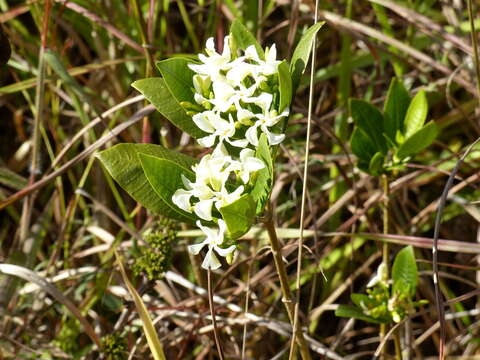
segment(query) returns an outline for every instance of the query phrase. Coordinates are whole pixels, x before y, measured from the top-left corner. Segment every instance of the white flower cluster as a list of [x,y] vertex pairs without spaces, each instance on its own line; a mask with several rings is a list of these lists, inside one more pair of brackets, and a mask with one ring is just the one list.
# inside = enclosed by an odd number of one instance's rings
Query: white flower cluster
[[[212,153],[204,156],[199,163],[192,167],[195,174],[195,181],[182,177],[184,188],[176,191],[172,198],[173,203],[186,212],[195,213],[201,220],[218,222],[219,229],[207,228],[197,221],[197,226],[206,234],[206,239],[201,243],[189,246],[189,251],[196,256],[204,246],[208,246],[208,252],[201,266],[206,269],[217,269],[221,265],[213,250],[220,256],[231,256],[236,248],[234,244],[224,249],[226,225],[218,210],[238,200],[248,188],[251,174],[265,167],[263,161],[255,157],[255,150],[248,146],[258,147],[259,141],[259,131],[265,134],[270,145],[278,145],[286,135],[272,132],[270,128],[289,115],[288,108],[279,114],[274,107],[274,100],[278,93],[278,80],[276,76],[280,62],[276,58],[276,50],[275,45],[265,51],[265,60],[261,59],[253,45],[247,48],[242,56],[234,56],[231,51],[230,36],[225,36],[223,54],[216,53],[213,37],[207,40],[205,51],[207,55],[199,54],[200,64],[189,64],[189,68],[196,73],[193,77],[194,97],[196,104],[190,104],[190,108],[195,110],[191,117],[194,123],[208,135],[197,140],[204,147],[215,147]],[[228,153],[225,143],[242,149],[237,158]]]

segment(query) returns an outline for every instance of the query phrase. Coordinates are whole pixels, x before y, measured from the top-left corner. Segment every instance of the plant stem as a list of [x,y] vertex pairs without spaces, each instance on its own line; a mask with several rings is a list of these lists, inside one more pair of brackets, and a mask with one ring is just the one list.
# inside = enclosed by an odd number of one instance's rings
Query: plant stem
[[[294,303],[289,285],[285,266],[282,259],[281,248],[277,236],[274,223],[273,222],[271,211],[267,210],[267,215],[263,222],[268,233],[276,270],[279,277],[283,298],[282,300],[285,306],[293,330],[294,326]],[[311,356],[300,326],[297,326],[296,332],[293,334],[299,347],[301,356],[303,360],[311,360]]]
[[213,298],[212,282],[211,275],[211,269],[208,269],[207,277],[208,289],[208,294],[209,306],[211,314],[213,327],[214,337],[216,345],[220,360],[224,360],[224,356],[220,341],[219,339],[215,313]]
[[395,355],[397,360],[402,360],[402,355],[400,343],[400,337],[398,332],[399,328],[395,329],[393,336],[394,340],[395,351]]
[[[389,231],[389,183],[388,176],[384,173],[381,177],[383,192],[383,233],[388,235]],[[384,281],[388,282],[390,270],[389,269],[389,245],[387,242],[383,242],[382,257],[382,261],[385,266]],[[380,324],[380,341],[383,341],[388,330],[388,324]],[[385,358],[387,348],[388,347],[384,346],[381,353],[382,358]]]

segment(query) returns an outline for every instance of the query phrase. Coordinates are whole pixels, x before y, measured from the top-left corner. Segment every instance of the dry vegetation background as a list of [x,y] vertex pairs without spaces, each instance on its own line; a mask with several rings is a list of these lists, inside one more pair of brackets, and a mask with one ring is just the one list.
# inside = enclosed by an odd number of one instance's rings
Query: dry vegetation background
[[[144,211],[116,185],[94,157],[94,152],[119,142],[154,142],[199,157],[199,147],[153,111],[129,84],[154,73],[145,58],[161,59],[177,54],[198,54],[209,36],[224,36],[233,17],[242,18],[264,46],[276,43],[280,58],[288,58],[305,28],[313,23],[313,1],[279,1],[258,1],[126,0],[17,1],[0,0],[0,24],[12,47],[11,59],[0,68],[0,262],[20,265],[49,280],[52,285],[35,286],[15,276],[0,274],[0,359],[148,359],[150,355],[135,309],[117,269],[111,247],[120,247],[129,275],[154,319],[168,359],[217,359],[210,324],[205,274],[200,271],[198,261],[188,256],[185,245],[195,240],[183,225],[162,222]],[[392,257],[403,244],[414,244],[420,276],[417,298],[429,300],[410,320],[413,339],[411,358],[437,359],[440,340],[433,292],[431,241],[438,201],[449,175],[466,146],[480,136],[474,54],[466,1],[460,0],[332,0],[320,2],[319,18],[327,21],[318,38],[314,87],[314,111],[310,149],[309,191],[300,314],[315,359],[371,359],[378,345],[378,326],[334,316],[337,304],[350,304],[350,292],[363,292],[381,259],[378,240],[382,231],[381,188],[377,178],[360,173],[352,164],[348,144],[351,128],[346,107],[348,97],[364,98],[381,107],[392,76],[401,77],[410,90],[428,89],[430,116],[442,129],[434,144],[411,161],[391,183],[391,212],[390,235]],[[288,359],[290,330],[266,236],[261,231],[240,241],[241,251],[236,263],[215,273],[216,308],[221,340],[228,359],[240,359],[243,338],[248,359]],[[479,153],[474,149],[460,168],[444,210],[440,233],[440,261],[441,289],[445,298],[451,300],[446,307],[447,353],[451,359],[477,359],[480,353],[478,297],[480,245],[478,241],[480,214],[475,201],[479,199]],[[275,218],[293,290],[295,285],[296,260],[309,81],[306,77],[295,98],[292,118],[276,164],[276,182],[272,196]],[[173,261],[169,272],[155,282],[131,271],[146,248],[141,234],[155,227],[165,233],[172,241]],[[149,114],[147,123],[136,113]],[[243,312],[248,295],[248,313]],[[91,328],[80,323],[81,316]]]

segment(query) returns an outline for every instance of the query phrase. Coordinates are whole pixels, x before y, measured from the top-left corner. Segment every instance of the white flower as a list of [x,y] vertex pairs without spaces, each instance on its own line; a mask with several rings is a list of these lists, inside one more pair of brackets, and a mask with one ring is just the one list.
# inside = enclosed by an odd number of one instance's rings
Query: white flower
[[234,170],[240,178],[244,184],[248,183],[250,177],[250,173],[263,169],[265,165],[263,161],[255,157],[255,151],[251,149],[247,148],[248,149],[243,149],[240,153],[240,161],[235,161],[230,167],[230,169]]
[[208,76],[214,81],[223,76],[220,71],[225,71],[230,69],[231,52],[229,43],[230,39],[227,35],[224,40],[224,48],[222,54],[217,53],[215,49],[214,43],[214,39],[212,37],[207,40],[205,52],[206,52],[208,56],[201,54],[198,55],[199,59],[203,64],[188,64],[189,68],[198,74]]
[[230,204],[234,202],[240,198],[244,190],[244,186],[242,185],[235,189],[233,192],[229,193],[225,186],[220,191],[215,193],[215,205],[217,209],[219,209]]
[[249,103],[253,102],[257,98],[253,96],[257,88],[257,84],[254,84],[247,88],[243,84],[233,85],[227,82],[223,81],[215,81],[212,86],[214,95],[214,98],[210,100],[210,103],[214,105],[216,110],[222,112],[226,112],[230,110],[233,105],[235,105],[237,109],[241,108],[240,101],[245,103]]
[[257,129],[260,128],[262,132],[266,134],[270,145],[276,145],[283,141],[286,135],[272,133],[268,128],[275,125],[283,118],[289,115],[289,110],[285,109],[279,116],[276,110],[270,110],[273,97],[270,93],[263,93],[251,100],[252,102],[259,106],[262,110],[262,114],[254,114],[254,116],[257,120],[246,132],[245,136],[249,143],[255,146],[258,146],[258,133]]
[[378,284],[379,283],[385,282],[386,278],[386,273],[387,269],[385,263],[382,262],[378,267],[377,270],[376,274],[370,280],[367,285],[367,288],[370,288]]
[[239,171],[245,179],[245,171],[253,171],[255,164],[244,155],[243,160],[244,164],[233,160],[221,143],[212,153],[205,155],[198,164],[191,167],[196,176],[195,182],[191,181],[182,175],[182,179],[185,189],[178,189],[172,197],[173,203],[183,210],[190,213],[194,212],[198,217],[209,222],[213,220],[212,211],[213,203],[217,209],[230,204],[239,199],[244,190],[244,186],[240,186],[231,192],[227,190],[226,183],[232,171]]
[[252,45],[247,48],[245,52],[245,58],[253,60],[259,64],[256,68],[256,76],[263,75],[268,76],[276,73],[278,66],[281,62],[281,61],[276,60],[276,47],[274,43],[271,48],[266,48],[265,53],[265,60],[262,60],[259,56],[255,46]]
[[224,146],[221,143],[213,152],[202,157],[199,163],[193,166],[192,169],[196,175],[196,182],[207,184],[215,191],[219,191],[225,184],[230,174],[231,170],[228,169],[229,165],[232,161],[232,159],[228,154]]
[[236,247],[235,245],[225,248],[220,247],[224,241],[224,236],[226,229],[226,223],[220,219],[218,221],[219,229],[214,229],[204,226],[198,220],[196,224],[202,231],[206,235],[206,239],[201,243],[188,246],[188,250],[191,254],[196,255],[201,251],[203,247],[208,246],[208,250],[201,267],[205,269],[210,269],[214,270],[219,268],[221,264],[214,252],[214,251],[219,255],[225,257],[235,251]]
[[229,117],[228,121],[221,118],[218,112],[211,110],[210,110],[195,114],[192,118],[196,125],[202,130],[211,134],[205,137],[198,139],[199,144],[205,147],[212,147],[214,144],[217,137],[219,138],[219,144],[221,144],[224,140],[236,147],[243,147],[247,145],[248,141],[244,139],[234,140],[229,139],[234,136],[236,130],[235,123],[231,115]]

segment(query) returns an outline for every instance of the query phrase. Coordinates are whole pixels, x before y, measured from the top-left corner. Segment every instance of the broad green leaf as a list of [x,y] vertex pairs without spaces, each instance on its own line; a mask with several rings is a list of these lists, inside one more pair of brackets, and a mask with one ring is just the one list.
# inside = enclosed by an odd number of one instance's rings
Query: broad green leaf
[[135,81],[132,86],[144,95],[147,100],[154,105],[157,110],[166,118],[176,126],[190,135],[195,138],[205,137],[206,133],[199,129],[169,91],[162,78],[154,77]]
[[383,126],[383,117],[380,111],[374,106],[365,101],[357,99],[350,99],[350,109],[352,117],[356,125],[365,132],[365,134],[369,136],[373,142],[375,149],[385,155],[387,151],[386,141],[383,135],[384,131]]
[[256,213],[257,215],[262,213],[268,201],[273,184],[273,163],[269,145],[266,136],[262,133],[259,139],[259,144],[256,150],[255,156],[263,161],[267,166],[256,173],[256,180],[254,183],[254,187],[250,193],[254,201],[257,205]]
[[141,297],[137,291],[128,278],[128,277],[123,266],[122,259],[115,249],[115,256],[123,279],[126,285],[128,290],[134,301],[137,311],[142,322],[143,329],[151,352],[154,360],[166,360],[162,345],[158,337],[157,332],[146,307]]
[[395,143],[397,131],[403,132],[404,120],[411,100],[407,91],[399,79],[393,78],[390,84],[384,106],[384,127],[386,135],[393,142]]
[[380,324],[383,322],[378,319],[376,319],[363,313],[361,309],[353,306],[346,305],[340,304],[342,305],[339,305],[335,312],[335,315],[339,317],[353,318],[376,324]]
[[434,140],[437,136],[439,131],[438,127],[435,122],[430,122],[404,141],[406,142],[401,145],[396,154],[396,155],[400,160],[418,153],[422,150],[428,147]]
[[129,144],[125,143],[116,145],[96,155],[100,160],[110,174],[131,197],[148,209],[154,213],[176,218],[182,221],[191,222],[191,217],[182,216],[176,211],[175,211],[158,196],[145,175],[137,154],[140,153],[147,154],[171,160],[186,168],[190,168],[196,161],[189,157],[164,148],[160,145],[148,144]]
[[175,212],[179,214],[180,216],[189,218],[192,221],[199,220],[195,215],[185,212],[173,203],[172,197],[177,190],[183,188],[182,175],[183,175],[192,181],[195,179],[195,174],[187,167],[182,166],[172,159],[173,160],[158,157],[142,153],[138,153],[142,168],[151,186],[159,197]]
[[365,305],[368,309],[369,305],[375,305],[375,301],[373,300],[367,295],[366,294],[352,293],[350,297],[352,301],[357,307],[361,309],[362,309]]
[[249,194],[245,194],[236,201],[219,209],[220,212],[226,224],[228,232],[228,237],[231,239],[236,239],[247,233],[255,221],[256,209],[256,204],[251,195]]
[[189,59],[178,57],[174,57],[156,63],[157,67],[161,73],[166,84],[171,94],[174,96],[178,103],[186,101],[194,103],[194,98],[192,90],[193,86],[193,77],[195,74],[188,66],[188,64],[193,62]]
[[304,72],[310,56],[312,49],[313,41],[317,33],[320,29],[323,26],[324,22],[319,22],[308,29],[302,37],[296,47],[292,56],[291,61],[290,68],[290,72],[292,76],[292,85],[294,94],[300,82],[301,77]]
[[395,258],[392,270],[393,289],[401,293],[405,291],[409,291],[410,297],[414,296],[416,292],[417,280],[418,278],[417,269],[414,252],[412,246],[408,246],[401,249]]
[[427,116],[428,110],[428,103],[426,95],[424,90],[420,90],[412,100],[409,106],[405,117],[404,124],[404,134],[406,139],[407,139],[419,130],[421,129],[425,122]]
[[371,159],[374,155],[376,151],[374,145],[373,147],[372,141],[368,135],[366,135],[364,131],[357,127],[354,130],[350,141],[350,145],[353,153],[358,157],[359,161],[369,163]]
[[372,175],[377,176],[383,173],[384,157],[383,153],[377,152],[371,159],[369,163],[369,173]]
[[286,61],[282,61],[278,66],[279,82],[280,95],[279,114],[286,108],[290,106],[292,99],[292,86],[291,77],[288,64]]
[[260,58],[263,59],[266,57],[262,48],[259,44],[256,39],[248,30],[239,20],[234,20],[231,25],[230,32],[232,39],[234,43],[234,48],[239,49],[246,50],[249,46],[254,45]]

